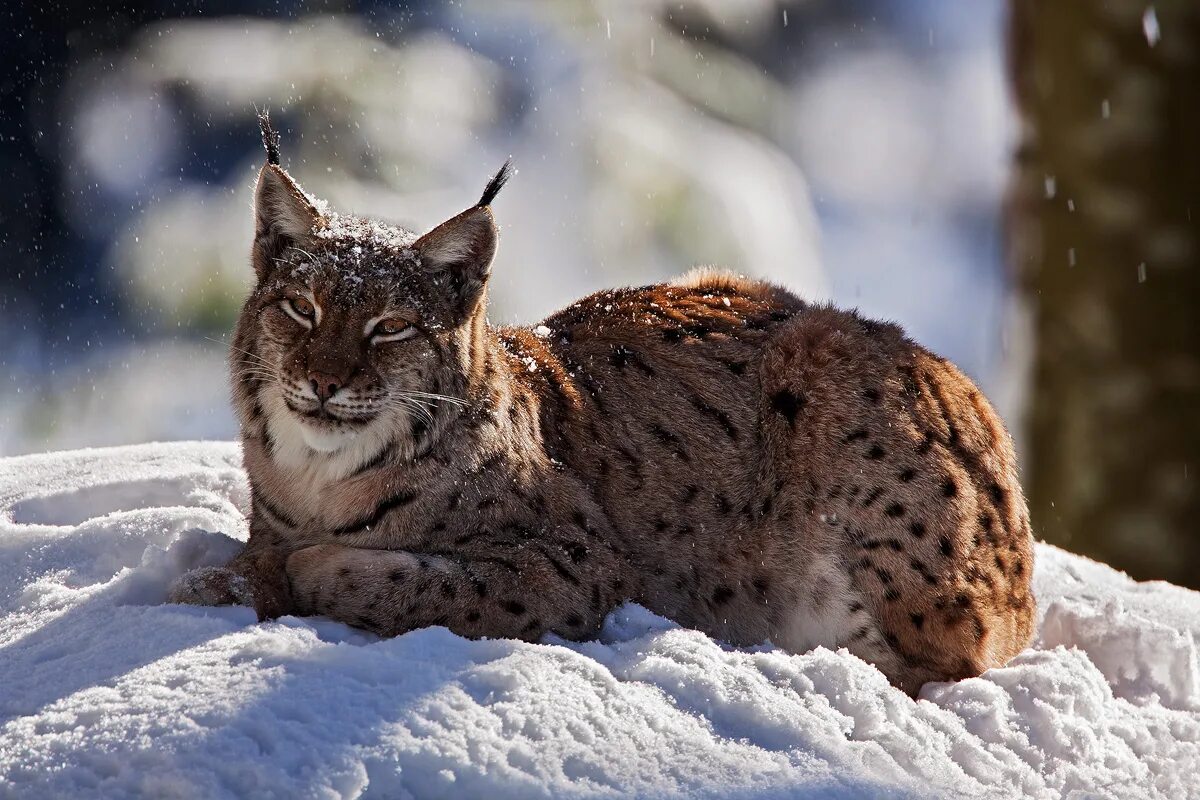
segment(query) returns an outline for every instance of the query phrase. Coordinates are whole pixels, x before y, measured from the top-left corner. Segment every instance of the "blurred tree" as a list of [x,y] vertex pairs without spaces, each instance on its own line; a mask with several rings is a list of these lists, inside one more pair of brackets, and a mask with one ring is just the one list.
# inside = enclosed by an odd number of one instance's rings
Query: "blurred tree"
[[1025,436],[1026,479],[1035,529],[1046,539],[1110,562],[1141,578],[1161,578],[1200,587],[1200,290],[1200,4],[1194,0],[1057,0],[1013,0],[1011,11],[1011,72],[1022,124],[1009,207],[1010,256],[1031,314],[1034,354]]

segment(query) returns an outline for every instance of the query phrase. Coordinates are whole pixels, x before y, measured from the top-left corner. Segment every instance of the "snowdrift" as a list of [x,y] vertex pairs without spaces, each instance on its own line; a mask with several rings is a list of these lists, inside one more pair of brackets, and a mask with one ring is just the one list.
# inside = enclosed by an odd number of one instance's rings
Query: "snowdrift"
[[1035,577],[1041,617],[1037,642],[1008,666],[956,684],[928,684],[916,703],[892,688],[874,668],[842,651],[791,655],[772,648],[734,649],[628,604],[614,612],[593,642],[467,641],[436,627],[385,640],[321,619],[288,618],[260,626],[247,608],[208,609],[163,605],[169,583],[188,568],[224,561],[244,538],[248,491],[234,444],[191,442],[0,459],[0,796],[7,797],[570,797],[1200,797],[1200,673],[1196,657],[1200,594],[1161,583],[1137,583],[1104,566],[1041,544]]

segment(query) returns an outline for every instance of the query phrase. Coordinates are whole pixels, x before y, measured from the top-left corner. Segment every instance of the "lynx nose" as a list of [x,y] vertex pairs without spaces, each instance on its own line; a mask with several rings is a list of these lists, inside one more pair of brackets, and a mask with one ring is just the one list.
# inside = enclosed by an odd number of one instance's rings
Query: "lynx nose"
[[341,382],[339,378],[330,374],[313,371],[308,375],[312,389],[322,403],[329,400],[341,387]]

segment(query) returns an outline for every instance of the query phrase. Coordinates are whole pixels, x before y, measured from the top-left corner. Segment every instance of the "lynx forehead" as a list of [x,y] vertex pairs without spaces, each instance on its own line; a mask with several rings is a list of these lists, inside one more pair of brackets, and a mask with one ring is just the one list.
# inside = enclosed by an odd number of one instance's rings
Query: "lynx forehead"
[[845,648],[878,666],[896,684],[914,695],[924,682],[972,676],[1015,655],[1032,637],[1032,539],[1010,439],[987,400],[957,368],[906,338],[897,326],[803,301],[783,288],[714,271],[698,271],[674,283],[605,291],[574,304],[531,328],[494,328],[486,321],[486,287],[498,238],[490,205],[510,173],[507,164],[488,185],[478,203],[420,236],[365,219],[337,214],[307,194],[279,166],[277,137],[263,118],[268,157],[256,188],[255,287],[247,300],[231,348],[231,375],[252,492],[249,544],[228,567],[189,577],[174,590],[180,601],[253,603],[263,618],[285,613],[323,614],[388,636],[435,624],[465,636],[588,637],[617,603],[628,599],[738,646],[771,641],[797,652],[819,645]]

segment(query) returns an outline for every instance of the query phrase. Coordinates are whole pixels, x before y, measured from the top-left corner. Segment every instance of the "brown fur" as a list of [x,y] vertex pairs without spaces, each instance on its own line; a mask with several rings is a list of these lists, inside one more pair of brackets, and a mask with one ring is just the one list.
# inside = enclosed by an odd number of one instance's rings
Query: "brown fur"
[[[485,319],[486,280],[496,238],[489,208],[477,205],[423,237],[326,212],[273,164],[260,177],[255,264],[259,279],[239,321],[230,362],[253,500],[250,543],[226,575],[248,577],[260,616],[321,613],[387,636],[434,624],[467,636],[585,637],[625,598],[740,646],[771,639],[794,650],[841,646],[875,664],[909,694],[927,681],[963,678],[1003,663],[1029,643],[1033,622],[1031,536],[1009,436],[986,400],[958,369],[905,338],[898,327],[800,300],[781,288],[712,271],[695,272],[677,283],[601,292],[558,312],[535,329],[489,327]],[[327,454],[279,439],[297,426],[309,374],[345,387],[345,404],[310,424],[321,431],[359,430],[353,444]],[[417,330],[407,340],[377,345],[363,339],[365,322],[384,313],[398,313]],[[322,321],[306,330],[280,304],[302,290],[322,308]],[[209,577],[205,591],[179,589],[176,597],[195,602],[230,602]],[[400,398],[416,390],[454,399],[426,399],[428,414]]]

